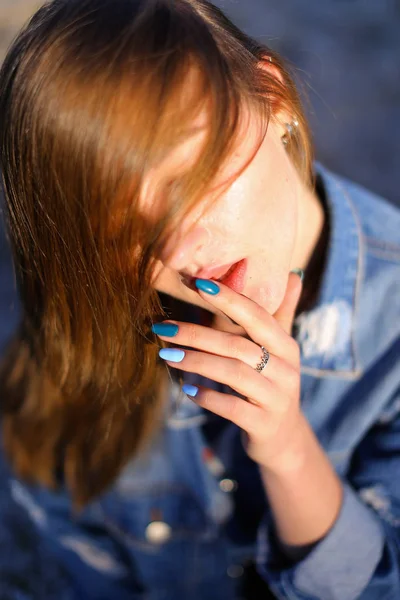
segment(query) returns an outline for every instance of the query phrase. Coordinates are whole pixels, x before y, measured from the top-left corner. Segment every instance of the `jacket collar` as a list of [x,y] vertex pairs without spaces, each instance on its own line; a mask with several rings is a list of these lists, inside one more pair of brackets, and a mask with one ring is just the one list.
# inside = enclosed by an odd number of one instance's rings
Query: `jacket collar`
[[300,347],[302,373],[320,377],[330,376],[348,378],[355,378],[359,376],[359,367],[356,353],[355,334],[358,301],[363,264],[361,228],[356,210],[348,194],[343,181],[319,163],[314,162],[315,173],[321,177],[324,186],[331,223],[327,261],[316,303],[310,311],[301,313],[295,320],[295,337]]

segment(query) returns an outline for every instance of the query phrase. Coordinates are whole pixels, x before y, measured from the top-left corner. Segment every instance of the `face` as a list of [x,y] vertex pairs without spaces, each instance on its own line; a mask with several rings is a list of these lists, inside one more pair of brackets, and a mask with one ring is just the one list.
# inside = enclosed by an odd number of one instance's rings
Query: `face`
[[[217,198],[197,221],[202,207],[194,214],[189,215],[170,239],[163,255],[158,260],[154,274],[153,285],[158,290],[182,300],[202,307],[213,312],[217,311],[202,300],[197,293],[185,284],[182,276],[194,277],[203,269],[232,264],[246,257],[247,268],[244,286],[242,293],[262,306],[273,315],[283,300],[290,270],[296,266],[296,250],[299,202],[302,191],[302,183],[286,152],[281,138],[285,131],[282,124],[271,119],[263,142],[247,167],[222,195]],[[223,181],[245,164],[254,153],[260,139],[260,121],[248,110],[241,120],[241,130],[234,153],[217,178]],[[189,166],[188,157],[196,156],[205,132],[201,130],[183,144],[160,168],[160,172],[151,176],[163,176]]]

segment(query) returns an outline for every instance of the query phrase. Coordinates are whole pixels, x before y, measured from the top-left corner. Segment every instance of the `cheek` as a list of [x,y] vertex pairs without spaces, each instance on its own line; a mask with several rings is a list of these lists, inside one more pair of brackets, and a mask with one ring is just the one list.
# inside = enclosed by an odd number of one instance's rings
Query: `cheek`
[[278,274],[279,270],[286,267],[294,248],[297,230],[297,199],[292,185],[288,182],[282,180],[281,184],[270,185],[266,187],[260,187],[254,191],[254,200],[250,209],[243,216],[243,222],[246,227],[249,242],[269,264],[271,269]]
[[[259,210],[259,227],[263,228],[265,243],[273,254],[271,258],[277,269],[286,269],[291,260],[291,256],[295,246],[297,234],[298,218],[299,189],[293,167],[286,158],[276,160],[263,178],[262,185],[267,191],[265,195],[265,211]],[[275,166],[275,172],[270,170]]]
[[234,195],[228,199],[234,207],[236,198],[238,207],[236,212],[250,245],[252,244],[285,254],[291,251],[296,234],[297,224],[297,199],[298,189],[291,164],[280,148],[276,148],[274,140],[268,138],[264,144],[262,151],[257,156],[244,177],[233,186]]

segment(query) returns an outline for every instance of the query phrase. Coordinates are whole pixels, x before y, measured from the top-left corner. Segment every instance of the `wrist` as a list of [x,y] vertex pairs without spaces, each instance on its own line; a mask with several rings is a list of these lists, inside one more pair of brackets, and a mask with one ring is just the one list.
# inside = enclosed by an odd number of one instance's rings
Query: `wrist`
[[311,447],[318,443],[316,437],[303,413],[300,413],[298,422],[290,438],[290,444],[287,445],[284,450],[275,457],[268,461],[268,464],[260,464],[260,468],[265,472],[278,475],[302,470],[307,462]]
[[293,437],[293,443],[272,462],[264,466],[260,465],[260,474],[273,515],[279,540],[288,546],[302,547],[322,539],[332,527],[339,514],[343,499],[343,487],[340,479],[323,448],[320,444],[311,427],[303,416],[302,421]]

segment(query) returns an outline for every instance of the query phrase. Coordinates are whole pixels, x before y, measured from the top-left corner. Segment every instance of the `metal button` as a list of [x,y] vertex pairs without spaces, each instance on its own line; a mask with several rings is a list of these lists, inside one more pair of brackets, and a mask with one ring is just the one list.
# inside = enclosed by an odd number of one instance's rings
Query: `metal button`
[[237,578],[241,577],[244,573],[244,569],[242,565],[230,565],[227,570],[227,573],[229,577],[233,578]]
[[145,535],[147,540],[153,543],[161,544],[167,541],[171,536],[172,532],[171,528],[167,523],[160,521],[153,521],[146,526]]
[[238,486],[238,485],[236,481],[231,479],[225,478],[220,481],[219,484],[220,489],[225,492],[232,492],[236,490]]
[[225,468],[222,462],[216,454],[209,447],[205,447],[203,451],[203,460],[211,473],[217,478],[222,476],[225,472]]

